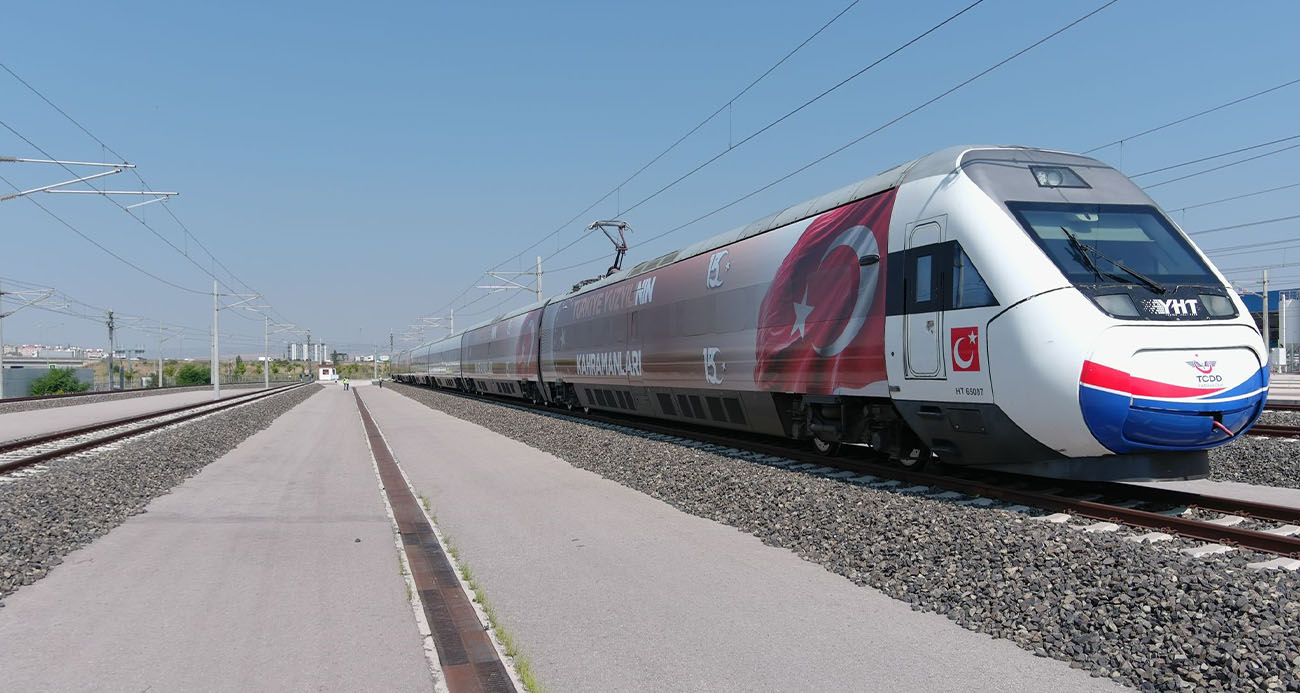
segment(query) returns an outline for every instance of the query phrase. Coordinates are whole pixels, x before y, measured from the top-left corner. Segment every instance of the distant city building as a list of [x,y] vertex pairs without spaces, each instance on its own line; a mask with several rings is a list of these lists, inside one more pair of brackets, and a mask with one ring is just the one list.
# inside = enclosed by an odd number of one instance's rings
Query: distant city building
[[103,359],[106,353],[104,349],[96,347],[91,348],[67,345],[25,344],[21,345],[4,344],[0,349],[6,357],[19,358],[67,360],[78,359],[90,360]]

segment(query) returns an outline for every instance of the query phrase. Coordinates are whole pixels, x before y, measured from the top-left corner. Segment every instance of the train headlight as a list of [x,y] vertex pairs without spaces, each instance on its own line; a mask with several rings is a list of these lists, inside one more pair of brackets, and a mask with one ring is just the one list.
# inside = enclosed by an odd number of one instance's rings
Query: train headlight
[[1212,316],[1219,317],[1230,317],[1235,315],[1236,311],[1230,299],[1226,296],[1211,294],[1199,294],[1199,299],[1204,306],[1207,313]]
[[1109,314],[1118,317],[1138,317],[1139,313],[1136,306],[1131,298],[1128,294],[1110,294],[1094,296],[1094,301],[1105,311]]
[[1069,168],[1061,166],[1032,166],[1028,167],[1039,187],[1050,188],[1091,188],[1076,172]]

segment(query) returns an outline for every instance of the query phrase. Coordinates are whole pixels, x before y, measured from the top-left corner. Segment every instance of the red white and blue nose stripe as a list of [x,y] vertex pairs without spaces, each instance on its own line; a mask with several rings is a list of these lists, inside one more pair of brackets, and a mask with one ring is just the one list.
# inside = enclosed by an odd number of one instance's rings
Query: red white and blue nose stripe
[[1098,441],[1117,454],[1147,450],[1190,450],[1210,448],[1229,442],[1244,431],[1262,411],[1268,384],[1268,369],[1261,368],[1238,384],[1228,387],[1190,387],[1138,377],[1127,372],[1090,361],[1085,360],[1080,377],[1080,404],[1085,422]]

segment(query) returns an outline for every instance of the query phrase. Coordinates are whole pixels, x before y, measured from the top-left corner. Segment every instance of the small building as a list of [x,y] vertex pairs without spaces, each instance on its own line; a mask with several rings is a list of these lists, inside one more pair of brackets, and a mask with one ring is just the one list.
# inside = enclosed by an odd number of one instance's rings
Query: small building
[[324,364],[317,367],[317,376],[319,381],[334,381],[338,380],[338,376],[333,365]]

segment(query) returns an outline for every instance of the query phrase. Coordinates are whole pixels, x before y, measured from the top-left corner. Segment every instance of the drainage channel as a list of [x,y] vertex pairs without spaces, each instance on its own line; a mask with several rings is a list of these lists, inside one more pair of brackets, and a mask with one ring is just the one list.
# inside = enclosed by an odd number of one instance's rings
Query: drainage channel
[[428,625],[432,633],[441,669],[450,693],[515,693],[516,689],[486,629],[461,585],[455,569],[444,550],[381,432],[357,391],[354,395],[387,498],[396,522],[404,551]]

